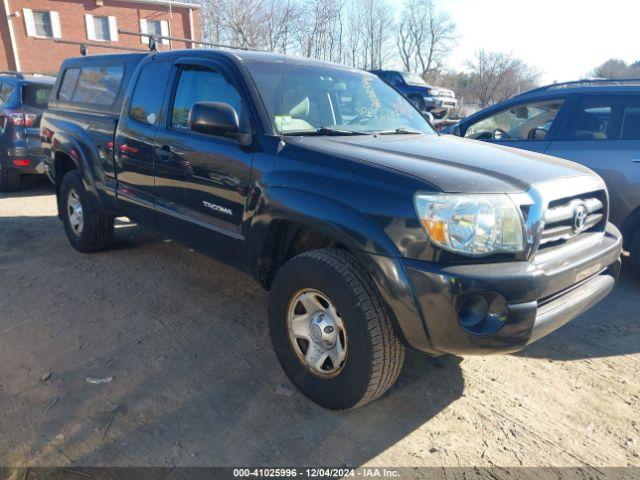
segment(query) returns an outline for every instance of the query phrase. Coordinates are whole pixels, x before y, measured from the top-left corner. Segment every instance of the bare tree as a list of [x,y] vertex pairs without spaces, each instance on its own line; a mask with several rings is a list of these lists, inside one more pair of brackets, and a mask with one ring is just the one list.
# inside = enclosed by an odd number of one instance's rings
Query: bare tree
[[394,26],[394,21],[390,7],[385,0],[357,0],[354,11],[361,19],[361,62],[360,67],[366,69],[380,69],[388,58],[390,54],[389,41],[391,39]]
[[265,11],[266,15],[265,19],[266,37],[267,43],[266,48],[271,51],[282,53],[287,53],[292,47],[294,41],[295,31],[295,27],[299,22],[302,11],[298,3],[291,0],[265,0]]
[[531,67],[519,59],[513,58],[511,54],[500,52],[490,52],[480,49],[475,55],[474,59],[467,62],[467,66],[472,76],[472,89],[478,101],[478,106],[482,108],[510,97],[534,86],[536,80],[540,74],[538,70]]
[[407,0],[405,4],[400,22],[396,41],[402,62],[405,68],[410,71],[415,71],[425,77],[431,72],[441,66],[443,60],[456,40],[456,26],[447,13],[438,13],[435,8],[434,0]]
[[343,4],[342,0],[305,0],[299,20],[296,26],[296,34],[300,52],[303,56],[332,61],[340,61],[342,57],[342,37],[343,33],[342,18]]

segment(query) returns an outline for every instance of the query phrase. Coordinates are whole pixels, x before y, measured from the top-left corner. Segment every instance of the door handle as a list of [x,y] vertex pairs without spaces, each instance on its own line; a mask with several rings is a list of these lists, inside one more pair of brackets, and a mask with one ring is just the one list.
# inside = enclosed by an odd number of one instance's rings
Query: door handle
[[639,163],[640,165],[640,159],[632,159],[631,161],[634,163]]
[[160,147],[158,156],[160,157],[161,161],[167,163],[171,161],[173,157],[174,153],[174,150],[172,146],[168,145],[162,145],[164,146]]

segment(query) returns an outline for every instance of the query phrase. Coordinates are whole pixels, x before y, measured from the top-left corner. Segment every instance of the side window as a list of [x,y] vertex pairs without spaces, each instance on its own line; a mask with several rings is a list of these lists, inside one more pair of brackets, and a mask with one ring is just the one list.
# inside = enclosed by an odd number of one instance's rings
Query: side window
[[636,100],[635,105],[625,107],[623,112],[621,134],[621,140],[640,140],[640,102]]
[[67,69],[64,74],[63,80],[58,93],[58,99],[65,101],[71,101],[72,96],[77,84],[78,78],[80,73],[80,69],[74,68],[72,69]]
[[617,97],[586,96],[582,98],[571,115],[568,122],[564,139],[573,141],[586,140],[606,140],[619,139],[620,133],[619,123],[613,119],[617,116],[616,109]]
[[485,118],[469,126],[464,134],[466,138],[489,140],[545,140],[564,102],[563,100],[556,99],[550,101],[533,103],[514,106]]
[[122,66],[93,66],[91,67],[83,67],[79,76],[76,88],[72,97],[73,102],[105,106],[111,106],[117,97],[124,71]]
[[24,84],[22,92],[24,104],[33,108],[44,109],[47,107],[52,87],[50,85]]
[[11,83],[6,82],[2,82],[0,86],[0,104],[3,104],[7,102],[11,96],[15,88]]
[[176,129],[189,129],[188,120],[190,109],[196,102],[207,101],[226,103],[234,108],[238,113],[241,123],[243,121],[241,97],[233,85],[229,84],[220,73],[212,70],[196,67],[187,67],[181,71],[172,110],[171,126]]
[[147,124],[154,124],[162,106],[168,77],[170,69],[170,64],[165,62],[145,64],[141,72],[134,90],[131,102],[129,113],[130,117],[135,120]]

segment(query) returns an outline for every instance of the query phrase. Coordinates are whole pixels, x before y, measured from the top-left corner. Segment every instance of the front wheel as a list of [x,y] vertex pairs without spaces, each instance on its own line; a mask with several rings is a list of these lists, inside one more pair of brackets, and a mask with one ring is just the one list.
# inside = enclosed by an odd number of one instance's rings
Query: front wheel
[[301,392],[325,408],[340,410],[358,407],[376,399],[395,383],[404,362],[404,349],[396,337],[389,319],[376,290],[362,266],[352,255],[340,250],[328,249],[308,252],[294,257],[280,269],[274,280],[270,296],[269,312],[270,334],[278,358],[284,371]]
[[114,227],[114,218],[101,212],[100,207],[95,198],[90,195],[86,190],[79,172],[71,171],[64,176],[60,191],[59,206],[66,233],[69,241],[76,250],[85,253],[90,253],[108,249],[112,242]]

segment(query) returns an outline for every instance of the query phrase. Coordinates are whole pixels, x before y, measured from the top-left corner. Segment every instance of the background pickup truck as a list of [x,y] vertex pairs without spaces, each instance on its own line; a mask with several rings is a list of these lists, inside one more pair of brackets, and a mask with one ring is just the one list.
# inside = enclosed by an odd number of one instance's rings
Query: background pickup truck
[[303,393],[326,408],[345,409],[360,406],[382,395],[399,376],[406,346],[433,355],[515,352],[579,315],[611,291],[620,269],[621,240],[619,231],[608,222],[608,193],[601,179],[587,168],[547,156],[435,134],[420,112],[398,92],[372,74],[336,65],[257,52],[188,50],[158,53],[96,56],[65,61],[42,121],[41,137],[50,147],[49,170],[55,178],[59,212],[71,245],[81,252],[105,251],[112,243],[114,216],[126,216],[251,274],[270,292],[269,327],[274,349],[286,374]]

